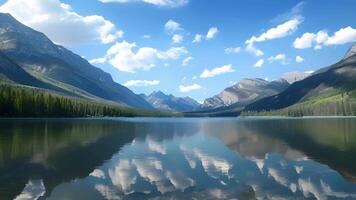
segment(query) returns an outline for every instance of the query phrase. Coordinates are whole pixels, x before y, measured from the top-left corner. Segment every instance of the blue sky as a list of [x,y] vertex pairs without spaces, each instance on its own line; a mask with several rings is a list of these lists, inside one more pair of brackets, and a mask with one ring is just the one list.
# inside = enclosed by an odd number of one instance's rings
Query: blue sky
[[[352,0],[325,1],[321,0],[306,1],[284,0],[251,0],[247,1],[227,0],[90,0],[83,1],[72,0],[12,0],[1,2],[0,12],[9,12],[26,25],[45,33],[53,40],[91,61],[98,67],[110,73],[117,82],[125,84],[136,93],[149,93],[155,90],[159,90],[179,96],[189,96],[201,101],[218,93],[227,87],[244,78],[267,78],[271,80],[277,79],[287,72],[296,71],[311,71],[337,62],[356,39],[356,1]],[[201,34],[201,41],[192,43],[197,34]],[[263,54],[256,55],[256,50],[261,50]],[[182,66],[185,59],[186,65]]]

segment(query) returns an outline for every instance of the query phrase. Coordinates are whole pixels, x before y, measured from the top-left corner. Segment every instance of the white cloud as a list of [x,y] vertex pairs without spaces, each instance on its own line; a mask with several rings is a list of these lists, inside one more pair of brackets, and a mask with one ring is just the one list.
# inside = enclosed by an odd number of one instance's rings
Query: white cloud
[[183,36],[179,34],[174,34],[172,37],[172,43],[175,44],[181,43],[183,40]]
[[193,41],[191,42],[194,43],[198,43],[202,41],[203,37],[201,34],[196,34]]
[[261,50],[257,48],[251,43],[249,45],[248,43],[245,49],[246,51],[253,54],[258,57],[261,56],[265,55],[263,54],[265,53]]
[[97,58],[89,60],[90,63],[93,64],[102,64],[106,62],[106,58],[104,57],[99,57],[101,58]]
[[161,59],[169,59],[176,60],[178,59],[183,55],[187,54],[188,52],[185,47],[171,47],[170,49],[165,52],[161,52],[161,56],[160,54]]
[[314,33],[307,33],[309,32],[302,34],[302,37],[298,38],[297,37],[293,44],[295,48],[300,49],[308,48],[312,47],[314,41],[316,36]]
[[300,37],[295,40],[293,44],[295,48],[300,49],[310,48],[314,45],[314,49],[321,49],[323,45],[324,46],[333,45],[339,45],[356,41],[356,29],[351,28],[353,27],[347,26],[349,27],[342,28],[337,31],[331,36],[329,36],[327,32],[324,30],[322,30],[316,33],[308,33],[310,32],[305,33]]
[[150,39],[151,37],[151,35],[146,34],[142,37],[145,39]]
[[193,85],[186,85],[188,86],[180,85],[179,87],[179,91],[184,93],[189,92],[193,90],[198,90],[202,88],[200,85],[196,84],[191,84]]
[[0,12],[9,13],[21,22],[28,26],[46,34],[50,39],[59,44],[71,46],[79,44],[92,42],[95,41],[99,41],[103,43],[110,43],[123,36],[123,31],[117,29],[113,23],[98,15],[82,16],[72,10],[70,5],[62,3],[58,0],[13,0],[9,0],[0,7]]
[[129,43],[124,41],[120,43],[116,42],[107,52],[106,59],[107,57],[108,62],[121,71],[132,73],[134,73],[138,70],[149,70],[154,67],[159,60],[168,60],[166,59],[176,60],[189,52],[183,47],[172,47],[166,51],[160,51],[154,48],[150,47],[145,47],[139,48],[136,53],[132,49],[136,47],[136,43]]
[[189,65],[190,61],[194,59],[193,58],[189,56],[190,57],[185,58],[182,63],[182,66],[186,66]]
[[272,63],[276,61],[280,62],[282,64],[287,64],[286,59],[286,55],[284,54],[277,54],[277,55],[269,57],[268,60],[271,64]]
[[173,7],[171,8],[183,6],[189,3],[189,0],[99,0],[100,2],[107,3],[113,2],[122,3],[123,3],[142,2],[150,4],[157,6],[164,7]]
[[300,56],[296,56],[296,57],[295,61],[299,63],[303,62],[304,60],[304,58]]
[[152,86],[157,85],[161,82],[158,80],[130,80],[123,84],[123,85],[127,87],[139,87]]
[[171,19],[169,20],[168,20],[164,26],[165,30],[170,33],[173,33],[177,31],[183,30],[183,29],[179,23]]
[[246,44],[252,44],[255,42],[262,42],[268,40],[276,39],[278,38],[282,38],[293,33],[298,27],[298,26],[301,22],[299,19],[295,18],[277,26],[277,27],[272,28],[263,33],[259,36],[258,37],[254,36],[252,36],[248,41],[247,39]]
[[254,67],[261,67],[264,63],[264,59],[259,59],[254,65]]
[[208,40],[213,39],[218,32],[218,28],[216,27],[211,27],[208,31],[206,35],[206,39]]
[[226,48],[225,51],[226,54],[239,53],[241,51],[241,47],[229,47],[231,48]]
[[233,69],[231,64],[227,64],[229,65],[220,66],[222,67],[217,67],[211,70],[206,69],[201,73],[200,77],[203,78],[208,78],[223,74],[227,73],[234,72],[234,69]]
[[353,29],[353,28],[349,26],[345,28],[342,28],[336,32],[335,32],[333,36],[329,37],[325,43],[327,45],[336,45],[343,44],[356,41],[356,29]]

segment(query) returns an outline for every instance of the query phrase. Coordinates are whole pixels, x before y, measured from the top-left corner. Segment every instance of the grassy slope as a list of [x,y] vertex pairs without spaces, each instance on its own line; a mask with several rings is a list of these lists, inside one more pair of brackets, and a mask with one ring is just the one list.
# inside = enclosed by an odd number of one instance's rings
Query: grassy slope
[[270,111],[252,112],[242,112],[241,115],[244,116],[319,116],[323,115],[338,116],[356,116],[356,90],[352,90],[347,92],[332,88],[327,90],[320,94],[307,99],[301,102],[285,108]]

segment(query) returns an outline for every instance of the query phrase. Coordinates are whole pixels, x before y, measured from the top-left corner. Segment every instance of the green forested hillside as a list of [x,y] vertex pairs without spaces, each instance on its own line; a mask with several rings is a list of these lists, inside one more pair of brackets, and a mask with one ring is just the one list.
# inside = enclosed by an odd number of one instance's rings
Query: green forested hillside
[[158,112],[154,112],[139,110],[121,106],[115,103],[105,102],[98,102],[64,96],[45,90],[31,87],[2,84],[4,85],[0,85],[0,117],[78,117],[101,116],[128,116],[126,117],[135,116],[172,116],[173,114]]
[[356,90],[340,92],[341,91],[332,90],[322,95],[316,96],[306,101],[301,102],[285,108],[273,110],[247,111],[241,113],[242,116],[356,116]]

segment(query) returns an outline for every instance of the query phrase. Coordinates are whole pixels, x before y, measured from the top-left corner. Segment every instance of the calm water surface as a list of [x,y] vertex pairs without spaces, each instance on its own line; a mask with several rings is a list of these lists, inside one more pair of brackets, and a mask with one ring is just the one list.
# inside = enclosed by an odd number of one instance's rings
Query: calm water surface
[[68,119],[0,120],[0,199],[63,199],[67,200],[126,199],[299,199],[356,199],[356,118],[343,118],[277,119],[229,118],[213,119],[209,118],[189,119],[136,118],[132,119],[118,118],[106,118],[104,119]]

